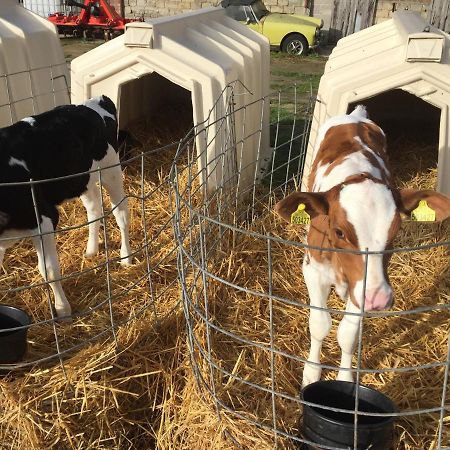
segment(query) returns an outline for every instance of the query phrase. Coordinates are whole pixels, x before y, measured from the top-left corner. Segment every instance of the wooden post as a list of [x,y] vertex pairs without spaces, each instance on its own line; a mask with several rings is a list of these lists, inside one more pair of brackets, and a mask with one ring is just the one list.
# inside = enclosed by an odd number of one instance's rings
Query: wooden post
[[428,20],[430,24],[446,32],[450,32],[450,0],[432,0],[428,13]]
[[[346,36],[355,32],[355,22],[356,14],[361,14],[361,29],[363,29],[373,25],[375,15],[377,0],[348,0],[346,1],[334,0],[334,8],[331,21],[330,30],[330,40],[336,41],[342,37]],[[444,1],[450,1],[450,0],[441,0]]]
[[115,9],[117,13],[123,17],[124,17],[125,11],[124,4],[124,0],[108,0],[108,3]]

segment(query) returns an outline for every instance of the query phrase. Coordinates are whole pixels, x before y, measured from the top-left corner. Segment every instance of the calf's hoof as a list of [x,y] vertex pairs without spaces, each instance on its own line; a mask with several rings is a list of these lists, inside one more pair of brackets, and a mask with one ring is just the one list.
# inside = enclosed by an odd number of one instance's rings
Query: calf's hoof
[[70,306],[69,307],[61,308],[55,308],[56,315],[58,320],[58,322],[62,322],[69,323],[73,321],[72,316],[71,317],[72,312]]
[[98,251],[96,251],[86,250],[84,254],[85,257],[89,259],[95,257],[98,253]]
[[310,384],[319,380],[321,375],[321,368],[314,365],[306,364],[303,372],[302,387],[303,388]]
[[129,256],[125,257],[121,257],[120,264],[123,266],[131,266],[132,264],[132,258]]
[[342,370],[338,372],[338,375],[336,379],[340,381],[353,382],[353,376],[351,371],[342,371]]

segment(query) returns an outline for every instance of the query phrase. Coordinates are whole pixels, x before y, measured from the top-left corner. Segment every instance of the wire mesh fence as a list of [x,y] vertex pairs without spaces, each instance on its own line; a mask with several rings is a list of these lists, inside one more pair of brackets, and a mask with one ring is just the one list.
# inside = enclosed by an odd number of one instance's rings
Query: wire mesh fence
[[[305,402],[299,396],[302,374],[309,348],[308,319],[311,307],[301,272],[301,262],[305,247],[305,230],[301,227],[284,226],[272,211],[275,203],[300,185],[314,97],[300,84],[257,101],[271,103],[271,157],[267,161],[255,160],[248,163],[254,174],[252,185],[239,186],[239,172],[245,168],[237,164],[237,174],[229,177],[223,176],[217,188],[211,192],[206,187],[207,177],[200,174],[198,160],[206,156],[195,152],[195,135],[181,144],[177,156],[189,154],[187,165],[182,169],[175,164],[172,169],[175,208],[174,219],[175,234],[179,248],[178,263],[192,367],[199,387],[205,398],[215,408],[218,420],[228,424],[228,436],[237,447],[247,448],[243,436],[249,429],[242,425],[242,433],[230,424],[236,422],[253,426],[258,432],[260,448],[290,448],[307,444],[314,448],[316,444],[302,436],[299,423]],[[423,225],[406,222],[391,252],[390,278],[398,301],[392,311],[362,311],[356,314],[361,320],[352,371],[358,384],[369,385],[388,395],[398,407],[397,412],[384,415],[396,420],[396,448],[449,448],[450,433],[447,429],[449,404],[448,381],[449,353],[448,248],[450,236],[448,225]],[[433,170],[417,175],[417,166],[409,172],[407,160],[418,151],[407,143],[392,156],[399,186],[433,187],[435,176]],[[230,158],[239,157],[239,142],[233,139],[227,114],[218,119],[229,138],[223,139],[220,153],[209,165],[225,165]],[[334,378],[339,368],[339,348],[334,337],[324,344],[324,362],[320,365],[326,378]],[[346,314],[339,299],[333,292],[326,309],[331,314],[334,327]],[[358,448],[358,427],[356,423],[353,448]],[[362,253],[366,261],[374,253],[368,249]],[[406,437],[417,446],[403,445]],[[268,169],[263,173],[254,169],[261,165]],[[319,448],[344,448],[322,444]],[[242,140],[250,137],[243,129]],[[265,153],[256,151],[256,158]]]
[[8,126],[25,117],[46,111],[62,104],[70,103],[69,82],[66,77],[67,70],[66,63],[37,67],[30,69],[0,74],[0,126]]
[[[159,320],[177,309],[180,287],[193,372],[203,394],[216,410],[218,420],[249,425],[260,433],[258,438],[266,447],[286,448],[310,442],[301,435],[299,421],[305,402],[299,396],[299,388],[309,346],[308,319],[311,308],[300,267],[305,245],[305,229],[283,225],[272,212],[275,203],[300,185],[314,98],[307,82],[256,100],[245,87],[237,83],[227,86],[207,122],[198,126],[176,144],[134,152],[122,161],[131,216],[131,240],[134,264],[127,269],[118,265],[120,234],[111,217],[113,211],[106,198],[102,199],[103,245],[97,257],[87,259],[83,254],[88,233],[84,210],[77,202],[63,206],[60,226],[55,235],[63,273],[61,280],[75,312],[70,323],[57,322],[52,309],[53,298],[49,285],[40,278],[34,251],[28,243],[18,244],[7,252],[3,265],[2,302],[26,309],[33,319],[29,329],[29,350],[24,362],[0,366],[1,371],[21,370],[33,365],[53,366],[55,361],[64,369],[70,355],[99,339],[115,340],[117,329],[150,311],[149,327],[158,326]],[[449,352],[449,267],[448,263],[449,225],[422,225],[407,223],[392,250],[391,279],[398,300],[393,311],[363,313],[353,371],[358,382],[372,386],[390,396],[398,406],[396,417],[397,448],[446,448],[450,445],[448,382]],[[400,159],[393,155],[400,185],[432,187],[437,174],[426,165],[421,178],[417,174],[417,149],[407,143]],[[261,137],[262,130],[237,129],[234,115],[266,110],[270,103],[270,153]],[[330,339],[324,346],[323,374],[332,379],[340,366],[336,340]],[[339,299],[332,294],[327,308],[336,323],[346,314]],[[228,426],[227,437],[237,446],[244,447],[238,427]],[[33,192],[37,183],[55,183],[59,180],[32,180],[19,184]],[[173,298],[171,311],[161,309],[162,299]],[[405,436],[416,446],[401,446]],[[205,144],[201,153],[197,144],[201,138]],[[1,183],[0,189],[11,188],[11,184]],[[367,260],[372,251],[361,252]],[[46,233],[37,233],[36,238],[43,239]],[[244,156],[244,148],[254,150]],[[238,95],[247,100],[235,102]],[[250,140],[253,146],[242,145]],[[250,429],[242,426],[243,434]]]

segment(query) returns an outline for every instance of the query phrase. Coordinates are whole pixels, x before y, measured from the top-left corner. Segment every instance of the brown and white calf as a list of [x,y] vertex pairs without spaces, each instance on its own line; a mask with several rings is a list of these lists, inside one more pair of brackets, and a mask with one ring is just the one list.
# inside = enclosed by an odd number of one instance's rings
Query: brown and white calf
[[346,311],[339,325],[337,337],[342,353],[338,379],[352,381],[352,359],[362,311],[389,309],[393,302],[393,293],[387,273],[387,267],[390,255],[381,253],[390,248],[401,225],[401,214],[410,214],[418,205],[420,200],[425,200],[435,212],[437,222],[450,216],[450,198],[430,190],[396,189],[388,164],[384,131],[368,118],[364,106],[358,106],[351,114],[331,118],[319,129],[319,144],[308,182],[308,192],[295,192],[277,203],[274,210],[289,223],[293,214],[301,203],[311,218],[306,244],[326,249],[381,252],[367,256],[367,276],[364,284],[366,258],[364,254],[306,249],[303,264],[303,272],[311,304],[309,323],[311,339],[311,347],[303,375],[303,386],[318,380],[321,373],[320,356],[323,339],[330,333],[331,318],[327,309],[327,301],[332,285],[346,304]]

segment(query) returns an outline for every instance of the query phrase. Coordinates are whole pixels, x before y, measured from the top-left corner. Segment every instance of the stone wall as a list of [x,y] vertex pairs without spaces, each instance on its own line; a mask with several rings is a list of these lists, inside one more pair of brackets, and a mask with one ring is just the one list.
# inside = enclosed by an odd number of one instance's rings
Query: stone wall
[[332,15],[333,14],[334,2],[333,0],[310,0],[311,6],[312,4],[311,15],[321,18],[324,22],[323,32],[323,36],[322,40],[325,44],[328,40],[328,31],[330,27]]
[[163,16],[173,15],[205,7],[216,6],[217,2],[215,1],[193,0],[124,0],[125,12],[125,17],[138,17],[151,18]]
[[305,2],[297,0],[264,0],[264,3],[271,12],[288,13],[304,14],[308,15],[308,9],[304,5]]
[[[207,1],[203,0],[123,0],[124,4],[126,17],[141,17],[148,18],[178,14],[200,8],[212,6],[216,6],[220,4],[220,0]],[[335,0],[264,0],[265,4],[270,11],[275,12],[304,14],[322,18],[324,21],[325,41],[327,35],[326,33],[330,25]],[[418,12],[426,18],[428,14],[428,10],[432,0],[399,0],[395,1],[389,0],[378,0],[375,18],[375,23],[379,23],[390,18],[395,10],[408,9]]]
[[412,0],[413,1],[405,0],[392,1],[384,0],[378,0],[377,5],[377,9],[375,17],[375,24],[382,22],[391,18],[393,13],[397,10],[409,10],[414,11],[419,13],[426,19],[428,15],[428,10],[431,4],[431,0],[424,0],[420,1]]
[[[125,10],[126,17],[142,16],[147,17],[157,17],[165,15],[172,15],[204,7],[213,6],[217,6],[221,0],[212,1],[196,0],[124,0]],[[308,8],[303,5],[310,3],[313,4],[314,14],[320,17],[320,13],[326,10],[331,12],[331,7],[334,0],[311,0],[305,2],[304,0],[265,0],[264,2],[268,9],[274,12],[304,14],[308,15]]]
[[[197,0],[124,0],[125,17],[139,17],[150,18],[177,14],[200,8],[212,6],[216,6],[220,4],[220,0],[211,1]],[[324,19],[324,29],[329,28],[334,0],[263,0],[270,12],[293,13],[307,15],[312,15]]]

